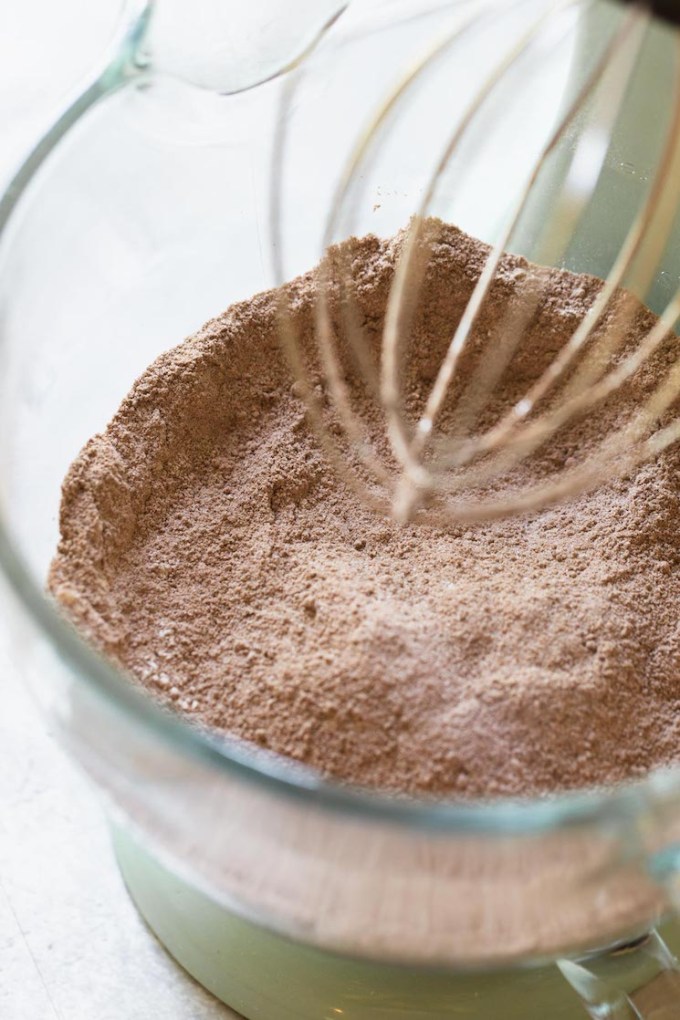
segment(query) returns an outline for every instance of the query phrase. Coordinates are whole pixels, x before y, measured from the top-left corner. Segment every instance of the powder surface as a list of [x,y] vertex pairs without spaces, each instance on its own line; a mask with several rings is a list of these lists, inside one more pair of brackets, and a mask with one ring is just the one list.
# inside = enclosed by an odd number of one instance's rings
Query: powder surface
[[[402,793],[460,797],[523,796],[632,779],[679,758],[680,455],[673,449],[632,476],[560,506],[522,517],[466,527],[399,526],[365,508],[325,462],[279,345],[275,291],[234,306],[154,363],[140,378],[105,431],[86,444],[63,484],[60,545],[49,576],[50,590],[83,633],[152,693],[197,721],[350,783]],[[536,311],[498,388],[498,407],[512,402],[565,342],[592,303],[601,282],[505,257],[461,368],[462,382],[474,379],[475,364],[498,339],[495,327],[527,284],[541,292]],[[413,326],[405,377],[410,411],[418,411],[489,250],[456,229],[439,224]],[[544,476],[581,456],[629,414],[675,351],[670,337],[653,364],[605,406],[567,427],[500,487]],[[348,264],[366,343],[377,348],[400,238],[351,239],[329,255]],[[309,273],[287,287],[296,326],[311,352],[318,272]],[[350,388],[380,450],[384,429],[369,394],[348,376]],[[649,312],[635,305],[630,343],[655,321]],[[330,303],[342,349],[342,300],[337,287]]]

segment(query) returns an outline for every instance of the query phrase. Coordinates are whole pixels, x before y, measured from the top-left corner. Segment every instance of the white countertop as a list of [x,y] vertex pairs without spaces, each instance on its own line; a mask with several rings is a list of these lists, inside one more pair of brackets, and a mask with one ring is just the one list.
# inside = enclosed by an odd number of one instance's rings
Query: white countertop
[[[127,896],[115,864],[104,815],[91,786],[52,739],[8,658],[3,613],[0,619],[0,983],[0,1016],[5,1020],[219,1020],[236,1016],[203,991],[171,960],[143,924]],[[4,182],[106,42],[120,5],[114,0],[58,0],[17,0],[5,3],[0,14],[0,185]]]
[[93,789],[52,739],[2,647],[0,651],[0,688],[3,706],[0,721],[0,1016],[5,1020],[220,1020],[236,1016],[199,988],[168,956],[146,928],[128,898],[114,860],[104,816]]

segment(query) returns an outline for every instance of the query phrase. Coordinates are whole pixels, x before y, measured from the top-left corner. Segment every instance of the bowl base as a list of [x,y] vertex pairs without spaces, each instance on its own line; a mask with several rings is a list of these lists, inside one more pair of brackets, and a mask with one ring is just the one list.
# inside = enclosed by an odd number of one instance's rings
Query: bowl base
[[524,1020],[528,1017],[549,1017],[553,1020],[582,1020],[585,1015],[578,999],[553,965],[465,975],[351,959],[296,943],[233,914],[168,870],[128,832],[114,826],[113,837],[117,859],[131,897],[146,922],[175,960],[205,988],[248,1020],[449,1020],[457,1016],[479,1020]]

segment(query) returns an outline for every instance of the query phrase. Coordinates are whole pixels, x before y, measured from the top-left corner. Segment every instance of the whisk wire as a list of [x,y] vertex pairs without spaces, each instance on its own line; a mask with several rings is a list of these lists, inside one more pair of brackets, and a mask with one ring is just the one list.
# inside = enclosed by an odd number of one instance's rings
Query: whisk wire
[[[340,215],[348,196],[349,186],[358,178],[358,170],[380,130],[401,101],[425,71],[431,71],[433,63],[446,54],[453,44],[459,44],[472,30],[480,27],[493,13],[491,9],[472,9],[453,30],[446,33],[416,61],[389,93],[362,133],[345,167],[334,196],[324,235],[324,250],[328,250],[332,243]],[[370,443],[359,418],[352,409],[351,398],[344,380],[344,373],[335,349],[334,332],[328,298],[334,275],[331,262],[328,258],[321,264],[316,310],[316,335],[325,379],[342,428],[353,447],[361,452],[364,465],[382,485],[391,486],[392,480],[379,458],[373,455]],[[347,326],[345,333],[364,380],[371,389],[379,390],[379,374],[370,359],[366,345],[360,338],[361,331],[352,315],[353,303],[351,299],[351,272],[341,254],[337,275],[340,290],[350,299],[341,302]]]
[[[382,398],[388,417],[388,429],[393,451],[401,465],[407,485],[402,494],[409,503],[416,500],[416,489],[411,490],[411,483],[426,484],[428,475],[422,468],[418,458],[449,386],[463,347],[483,302],[503,251],[506,238],[501,240],[492,251],[456,330],[427,400],[425,409],[413,436],[408,435],[401,407],[399,380],[400,346],[402,342],[404,322],[409,318],[403,310],[418,292],[411,275],[414,258],[422,236],[423,224],[437,184],[452,155],[485,102],[503,80],[506,74],[535,40],[536,34],[558,9],[572,7],[572,0],[565,0],[554,9],[542,12],[494,69],[474,96],[445,147],[407,234],[388,301],[383,337],[382,382]],[[410,512],[405,504],[406,516]]]
[[[509,75],[522,68],[557,13],[588,6],[578,0],[558,0],[536,18],[485,79],[451,132],[400,246],[386,308],[379,355],[365,330],[375,331],[359,309],[350,251],[331,242],[352,229],[366,173],[392,118],[436,62],[447,56],[451,47],[482,26],[491,9],[469,12],[402,76],[359,137],[339,179],[324,232],[325,257],[318,270],[315,315],[317,354],[301,348],[289,294],[281,292],[280,332],[312,425],[337,472],[369,506],[403,521],[423,519],[435,524],[491,519],[538,508],[590,488],[643,462],[680,437],[680,419],[650,433],[680,394],[680,359],[675,359],[662,382],[578,464],[536,483],[495,491],[495,479],[506,476],[570,421],[616,393],[661,348],[680,315],[680,289],[653,326],[627,350],[636,322],[645,320],[639,302],[620,288],[625,283],[643,297],[656,275],[680,201],[680,37],[676,37],[673,106],[660,160],[609,272],[571,336],[528,388],[495,422],[474,433],[537,311],[551,274],[528,272],[494,328],[495,342],[480,350],[478,366],[484,370],[453,394],[461,362],[497,278],[504,253],[525,214],[548,160],[581,115],[589,114],[568,155],[561,191],[533,241],[540,262],[558,266],[588,210],[608,159],[615,131],[651,20],[646,5],[633,3],[603,47],[586,78],[540,149],[494,246],[489,250],[415,422],[406,412],[404,365],[422,288],[442,224],[429,216],[439,189],[485,109]],[[346,359],[353,363],[361,385],[384,413],[387,439],[397,466],[396,472],[372,441],[375,418],[366,419],[354,408],[358,391]],[[279,279],[283,278],[280,189],[273,186],[272,222]],[[285,159],[287,110],[294,86],[284,91],[274,158],[280,169]],[[445,407],[454,424],[435,430]]]
[[[577,115],[599,81],[605,69],[613,66],[617,71],[616,101],[606,106],[606,132],[600,122],[600,132],[608,139],[615,121],[631,68],[639,51],[647,21],[643,13],[636,8],[629,12],[613,39],[606,48],[595,68],[543,148],[520,195],[508,224],[490,254],[457,327],[428,398],[413,439],[405,447],[398,423],[391,433],[394,451],[403,468],[403,481],[398,491],[397,516],[407,520],[418,500],[422,498],[424,487],[431,488],[437,469],[437,462],[428,462],[426,471],[422,469],[419,460],[452,383],[459,360],[479,314],[486,300],[504,250],[519,221],[543,165],[567,126]],[[543,16],[530,30],[487,84],[487,89],[478,94],[469,118],[461,127],[465,129],[483,101],[527,47],[544,21]],[[396,358],[388,352],[396,346],[389,306],[384,339],[385,369],[394,383]],[[401,275],[398,270],[390,302],[398,302],[407,291],[413,292],[408,276],[408,260],[412,249],[407,247],[402,258],[406,259],[406,267]],[[563,351],[562,365],[554,363],[545,375],[544,386],[546,391],[568,363],[569,355]],[[591,163],[590,176],[597,179],[607,152],[607,145],[600,145]],[[451,139],[438,169],[440,173],[460,140],[460,130]],[[527,416],[533,405],[525,399],[515,410],[515,417]],[[569,219],[582,215],[586,203],[585,199],[578,203],[573,202]],[[534,309],[529,301],[526,308],[527,322]],[[434,179],[425,200],[430,199],[436,185]],[[626,60],[616,61],[622,50]],[[522,335],[515,327],[515,336]]]
[[[591,351],[591,371],[587,363],[577,369],[565,394],[564,402],[558,409],[547,412],[538,430],[535,423],[514,436],[510,433],[528,413],[547,392],[549,386],[568,366],[567,357],[571,360],[585,345],[602,319],[624,278],[628,274],[630,290],[644,294],[650,282],[649,266],[658,263],[648,257],[635,268],[631,267],[643,239],[648,236],[653,212],[661,203],[662,196],[670,195],[677,202],[680,183],[680,61],[676,66],[676,95],[678,99],[664,149],[647,196],[626,237],[612,269],[599,291],[591,308],[546,374],[538,379],[527,395],[517,404],[491,429],[440,459],[440,466],[444,469],[463,466],[476,457],[491,453],[502,445],[508,448],[518,445],[531,452],[571,417],[588,409],[609,396],[634,374],[654,352],[663,338],[663,333],[641,342],[640,350],[623,361],[595,386],[600,365],[609,363],[626,336],[626,331],[638,308],[634,302],[627,302],[617,310],[614,322],[604,330],[602,342]],[[667,237],[666,232],[656,241],[655,253],[657,260]],[[527,446],[524,439],[532,433],[540,438]],[[440,449],[444,454],[451,449],[445,439]],[[646,266],[644,276],[640,271],[641,264]]]
[[[451,468],[466,463],[481,452],[487,453],[503,445],[506,451],[517,450],[516,456],[503,459],[502,469],[507,471],[522,458],[532,453],[550,436],[571,419],[611,396],[639,370],[654,354],[673,328],[678,317],[674,298],[669,304],[657,323],[640,342],[638,347],[597,380],[595,371],[576,376],[572,383],[572,394],[538,420],[527,424],[519,435],[508,437],[509,426],[507,420],[503,421],[503,429],[492,430],[478,442],[472,441],[466,458],[452,456],[447,463]],[[601,289],[587,319],[582,320],[574,335],[579,343],[601,318],[632,259],[638,250],[641,239],[647,236],[652,212],[661,205],[668,207],[667,196],[677,203],[680,187],[680,46],[676,65],[674,113],[656,175],[646,201],[624,243],[615,268]],[[621,302],[604,334],[604,349],[596,346],[593,364],[611,364],[614,354],[623,342],[632,319],[639,311],[639,305],[633,299]],[[665,412],[676,395],[672,383],[669,389],[659,388],[644,414],[648,426]],[[656,257],[660,256],[667,233],[656,239]],[[493,472],[488,471],[477,474],[476,485],[490,477]],[[643,277],[645,287],[650,283],[647,269]],[[633,278],[635,283],[640,283],[640,267]],[[647,260],[639,264],[648,268],[651,263]]]

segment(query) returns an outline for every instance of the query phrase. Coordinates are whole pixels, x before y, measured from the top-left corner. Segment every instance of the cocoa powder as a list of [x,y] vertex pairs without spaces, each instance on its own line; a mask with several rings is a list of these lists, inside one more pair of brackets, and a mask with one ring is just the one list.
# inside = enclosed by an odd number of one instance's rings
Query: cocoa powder
[[[233,737],[299,761],[341,781],[401,793],[459,797],[524,796],[632,779],[655,767],[679,760],[680,457],[674,448],[634,474],[558,507],[490,524],[439,528],[418,524],[402,527],[366,508],[327,465],[279,345],[276,291],[232,307],[174,350],[162,355],[138,380],[104,433],[91,439],[70,469],[63,488],[60,543],[48,587],[77,627],[104,653],[173,709]],[[539,268],[505,255],[461,369],[459,387],[474,380],[475,367],[498,339],[496,326],[528,284],[541,292],[535,313],[486,413],[490,422],[512,403],[569,337],[601,287],[593,278]],[[438,223],[405,363],[406,409],[416,414],[486,258],[487,246]],[[604,433],[620,426],[676,351],[670,336],[656,358],[607,404],[563,429],[525,465],[494,483],[496,492],[547,476],[593,449]],[[369,237],[346,242],[327,256],[348,266],[364,339],[376,357],[387,297],[401,240]],[[387,458],[382,415],[367,387],[352,377],[343,332],[343,293],[339,284],[331,291],[331,308],[353,398],[377,451]],[[317,271],[290,283],[286,293],[296,325],[312,362]],[[654,323],[651,314],[635,304],[624,350]],[[620,294],[610,315],[634,299]],[[443,424],[456,423],[453,398]]]

